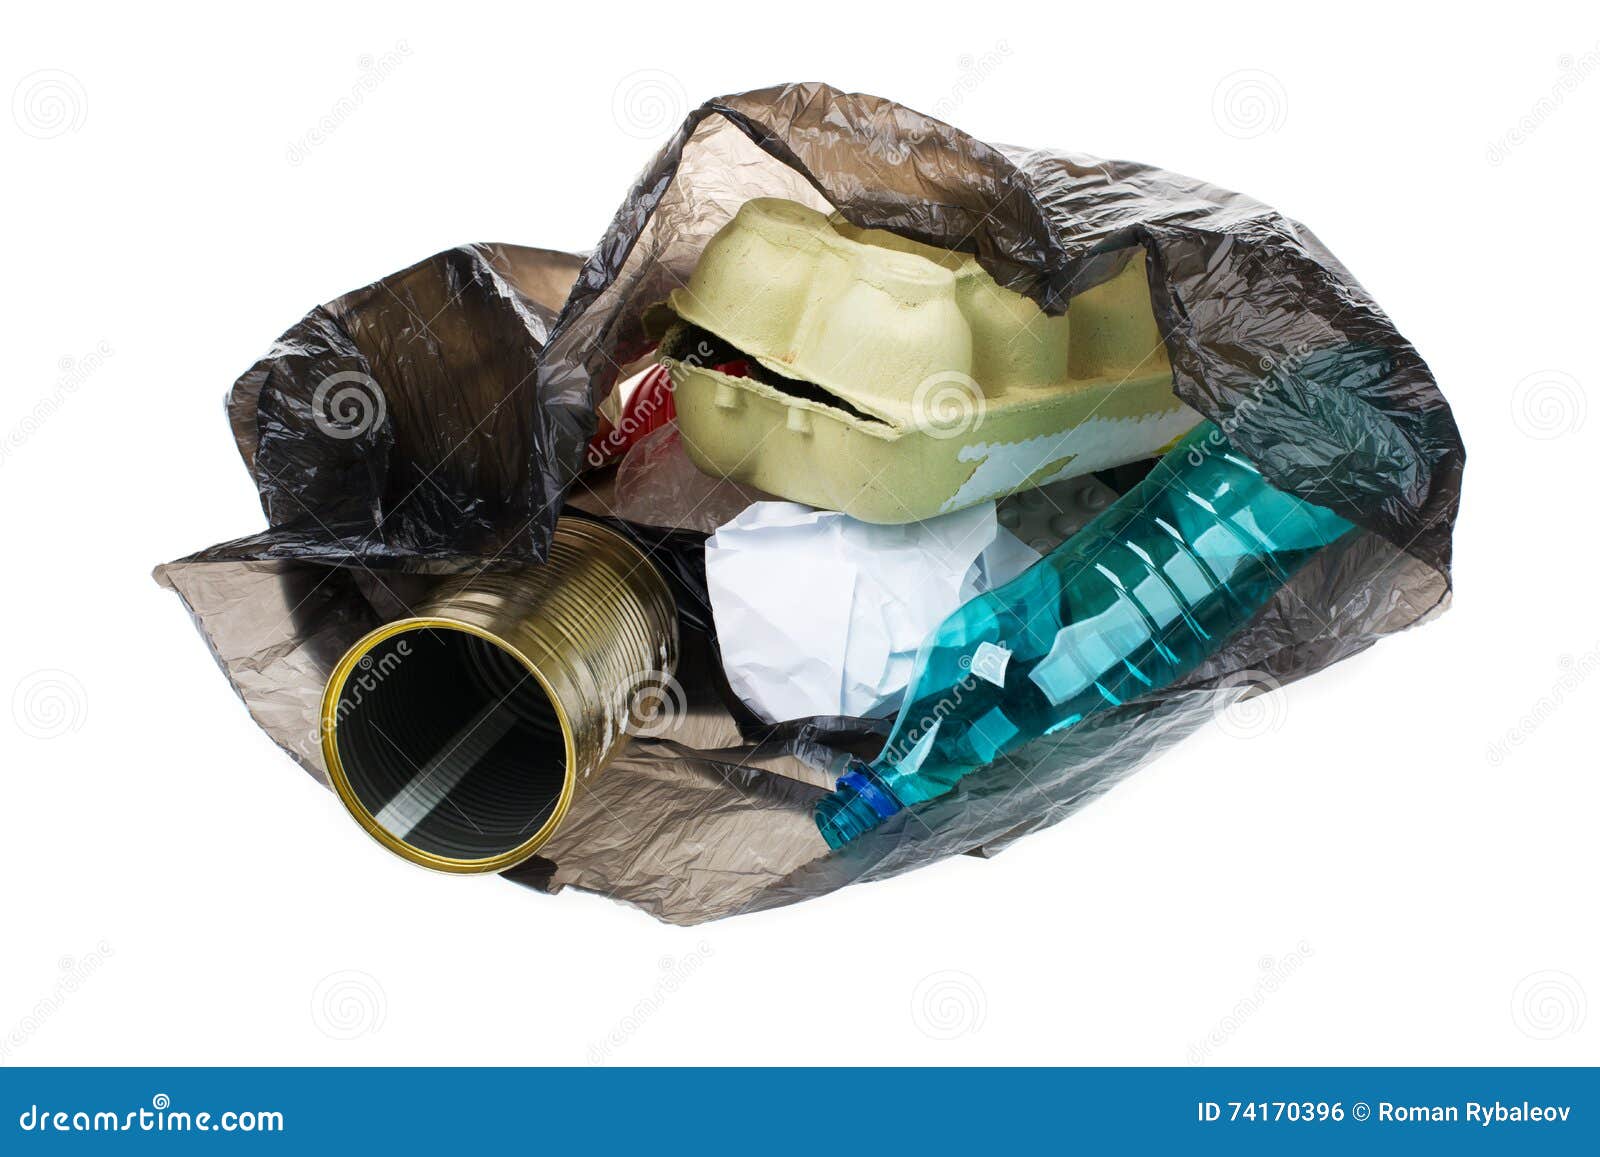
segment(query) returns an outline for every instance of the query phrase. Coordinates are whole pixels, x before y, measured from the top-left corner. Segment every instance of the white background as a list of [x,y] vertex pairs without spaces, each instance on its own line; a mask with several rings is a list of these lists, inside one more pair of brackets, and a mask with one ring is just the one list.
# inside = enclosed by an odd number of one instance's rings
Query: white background
[[[1592,466],[1600,447],[1594,346],[1600,26],[1592,5],[1520,5],[1500,18],[1412,14],[1400,4],[1330,8],[1088,5],[775,6],[386,4],[363,11],[284,3],[155,15],[134,6],[25,5],[10,12],[0,50],[0,88],[54,86],[65,106],[18,104],[0,120],[6,276],[0,279],[0,534],[0,897],[0,1062],[55,1063],[1533,1063],[1600,1063],[1596,716],[1600,693]],[[636,172],[695,102],[800,78],[892,97],[988,139],[1140,159],[1250,193],[1311,226],[1369,288],[1429,362],[1455,408],[1469,451],[1452,611],[1199,734],[1092,806],[990,862],[964,858],[787,909],[681,930],[590,894],[541,897],[495,879],[438,878],[385,855],[253,726],[152,565],[261,527],[263,518],[220,411],[225,387],[309,307],[448,246],[479,239],[581,249],[597,240]],[[296,165],[289,150],[361,81],[363,62],[405,45],[403,62]],[[35,694],[55,681],[57,716]]]

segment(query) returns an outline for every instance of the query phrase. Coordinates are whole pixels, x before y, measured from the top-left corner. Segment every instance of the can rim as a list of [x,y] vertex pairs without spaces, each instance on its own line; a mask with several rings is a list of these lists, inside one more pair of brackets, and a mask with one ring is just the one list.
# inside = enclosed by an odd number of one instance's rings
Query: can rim
[[[504,871],[528,859],[549,839],[564,818],[572,802],[576,784],[576,745],[572,726],[566,710],[549,681],[521,650],[494,632],[460,620],[439,616],[412,616],[387,623],[366,634],[345,652],[325,685],[320,715],[322,755],[333,787],[344,806],[368,834],[392,852],[413,863],[433,870],[456,874],[483,874]],[[519,662],[541,686],[559,722],[564,744],[564,772],[562,789],[554,810],[534,835],[510,850],[489,857],[475,858],[448,857],[425,851],[397,837],[385,829],[355,793],[338,752],[336,731],[338,703],[351,672],[374,646],[394,636],[422,629],[453,630],[482,638]]]

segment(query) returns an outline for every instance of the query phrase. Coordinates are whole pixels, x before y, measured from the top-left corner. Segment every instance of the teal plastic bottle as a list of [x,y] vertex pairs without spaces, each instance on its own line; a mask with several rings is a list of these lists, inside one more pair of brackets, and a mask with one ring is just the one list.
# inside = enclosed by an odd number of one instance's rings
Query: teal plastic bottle
[[1160,460],[1148,476],[1072,538],[1011,582],[962,605],[924,642],[899,716],[882,753],[870,763],[853,759],[831,794],[817,803],[816,823],[831,848],[841,847],[902,809],[949,792],[964,775],[1028,741],[1071,727],[1090,714],[1160,689],[1195,669],[1262,608],[1276,591],[1318,551],[1352,529],[1349,521],[1276,489],[1209,422],[1203,423]]

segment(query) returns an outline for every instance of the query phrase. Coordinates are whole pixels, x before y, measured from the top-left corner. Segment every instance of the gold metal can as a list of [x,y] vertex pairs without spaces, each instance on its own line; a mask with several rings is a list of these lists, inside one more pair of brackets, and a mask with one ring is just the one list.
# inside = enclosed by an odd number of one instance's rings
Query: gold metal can
[[579,781],[598,772],[623,749],[644,705],[659,701],[677,666],[678,636],[676,608],[664,579],[635,545],[607,527],[575,517],[558,521],[546,564],[447,580],[410,617],[388,623],[364,636],[340,659],[326,684],[321,713],[321,746],[330,778],[343,804],[366,831],[394,853],[425,867],[456,873],[499,872],[522,862],[544,844],[563,820]]

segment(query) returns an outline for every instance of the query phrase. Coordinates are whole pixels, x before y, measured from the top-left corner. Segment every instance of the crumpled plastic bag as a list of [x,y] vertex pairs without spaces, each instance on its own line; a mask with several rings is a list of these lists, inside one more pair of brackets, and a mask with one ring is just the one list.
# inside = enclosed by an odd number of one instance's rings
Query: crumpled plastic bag
[[[690,923],[807,899],[963,852],[989,853],[1062,817],[1262,683],[1296,680],[1438,612],[1449,601],[1451,541],[1465,456],[1453,416],[1424,362],[1362,287],[1307,229],[1247,197],[1144,164],[985,143],[894,102],[808,82],[731,95],[696,108],[630,189],[605,235],[587,258],[502,244],[452,249],[311,311],[235,384],[228,407],[235,438],[260,491],[269,529],[158,568],[157,578],[179,593],[251,714],[284,749],[325,782],[316,732],[321,685],[340,652],[379,620],[402,613],[438,575],[541,559],[563,505],[610,515],[615,508],[610,478],[581,474],[597,403],[651,352],[643,313],[687,279],[705,243],[749,197],[783,196],[930,244],[972,252],[997,279],[1054,312],[1145,250],[1155,310],[1181,398],[1221,427],[1276,485],[1330,507],[1362,528],[1309,564],[1253,622],[1187,681],[1027,747],[830,855],[810,815],[846,752],[871,757],[883,740],[883,721],[826,717],[767,725],[742,708],[721,677],[694,532],[628,526],[672,575],[685,619],[684,702],[672,731],[641,741],[582,791],[554,839],[508,877],[550,892],[568,885],[604,893],[673,923]],[[1397,217],[1419,213],[1396,196]]]

